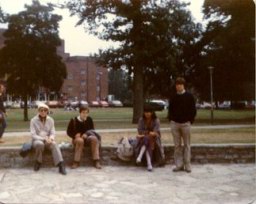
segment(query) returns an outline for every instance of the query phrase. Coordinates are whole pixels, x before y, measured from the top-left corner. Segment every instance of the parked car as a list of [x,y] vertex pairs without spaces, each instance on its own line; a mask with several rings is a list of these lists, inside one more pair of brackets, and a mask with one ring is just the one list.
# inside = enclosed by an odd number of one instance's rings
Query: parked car
[[164,100],[156,99],[152,99],[154,100],[150,100],[150,102],[160,104],[158,105],[164,106],[164,109],[167,109],[168,105]]
[[107,101],[101,101],[99,102],[101,107],[109,107],[109,105]]
[[59,103],[57,103],[59,102],[54,100],[52,101],[47,101],[46,104],[47,105],[51,108],[58,108]]
[[256,105],[256,103],[253,99],[253,101],[248,101],[246,105],[246,108],[249,109],[255,109]]
[[89,105],[91,106],[89,107],[100,107],[100,103],[97,101],[91,101]]
[[149,101],[151,102],[146,102],[144,103],[144,107],[147,107],[153,110],[154,111],[161,111],[165,109],[165,106],[162,104],[153,102]]
[[[37,108],[37,104],[36,101],[28,101],[27,104],[28,108]],[[24,101],[21,101],[20,104],[20,108],[24,108]]]
[[11,108],[16,108],[14,109],[19,108],[20,108],[20,102],[16,101],[14,101],[11,106]]
[[123,107],[123,105],[121,101],[117,100],[112,100],[114,101],[110,101],[108,102],[110,107]]
[[12,101],[8,101],[4,102],[4,107],[7,108],[11,108],[11,107],[13,103]]
[[218,103],[218,108],[221,109],[230,109],[231,107],[231,101],[223,101],[222,103]]
[[87,101],[82,100],[79,102],[79,106],[88,107],[89,105]]
[[82,101],[72,101],[68,103],[67,104],[65,107],[66,110],[78,110],[79,108],[79,107],[83,106],[88,107],[88,102],[86,101],[80,100]]
[[196,106],[198,108],[205,109],[209,109],[213,106],[209,103],[207,102],[203,102],[201,103],[197,103]]

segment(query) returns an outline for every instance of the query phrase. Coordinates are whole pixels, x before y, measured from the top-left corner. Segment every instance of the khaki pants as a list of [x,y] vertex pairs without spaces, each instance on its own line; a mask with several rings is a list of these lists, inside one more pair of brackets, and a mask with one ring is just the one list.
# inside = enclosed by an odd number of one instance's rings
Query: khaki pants
[[73,140],[73,143],[75,147],[74,161],[76,162],[80,162],[82,154],[83,154],[84,146],[84,144],[89,144],[91,148],[92,158],[94,160],[99,160],[99,142],[96,136],[88,136],[85,140],[82,138],[77,138]]
[[43,141],[39,140],[34,140],[33,143],[33,148],[35,148],[35,159],[40,163],[42,163],[43,153],[44,149],[46,148],[50,150],[52,154],[54,162],[55,167],[56,166],[61,162],[63,162],[63,158],[60,149],[56,143],[57,142],[53,142],[50,144],[44,143]]
[[[182,168],[185,164],[185,168],[189,168],[190,167],[191,157],[190,137],[190,132],[191,124],[190,122],[182,123],[177,123],[173,121],[171,121],[171,130],[174,140],[174,146],[175,144],[174,153],[174,158],[175,164],[177,168]],[[182,147],[182,140],[184,145]]]

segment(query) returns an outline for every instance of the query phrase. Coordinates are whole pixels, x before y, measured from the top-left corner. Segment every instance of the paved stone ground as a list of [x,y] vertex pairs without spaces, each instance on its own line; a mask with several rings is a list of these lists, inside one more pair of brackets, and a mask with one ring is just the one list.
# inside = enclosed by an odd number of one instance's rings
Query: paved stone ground
[[174,173],[171,170],[173,166],[168,165],[163,168],[157,168],[152,172],[148,172],[142,167],[119,167],[106,166],[102,170],[98,170],[92,167],[81,167],[75,170],[67,169],[69,175],[63,176],[58,173],[57,168],[42,168],[39,172],[35,172],[31,169],[0,169],[0,203],[85,203],[128,204],[152,204],[192,204],[196,203],[217,204],[235,203],[244,204],[256,204],[256,185],[255,181],[256,177],[256,168],[255,164],[227,164],[225,165],[215,164],[209,165],[193,165],[192,173],[190,174],[184,172]]

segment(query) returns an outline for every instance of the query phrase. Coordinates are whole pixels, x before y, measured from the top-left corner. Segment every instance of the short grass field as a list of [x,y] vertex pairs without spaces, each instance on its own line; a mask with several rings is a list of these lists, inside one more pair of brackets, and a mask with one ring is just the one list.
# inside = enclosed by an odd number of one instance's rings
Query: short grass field
[[[119,139],[124,136],[135,138],[137,132],[126,130],[120,130],[120,132],[108,132],[109,129],[137,128],[137,125],[131,123],[132,117],[132,108],[90,108],[90,114],[94,121],[96,129],[101,129],[102,145],[116,145]],[[191,144],[207,144],[230,143],[255,143],[255,127],[248,127],[246,128],[213,129],[205,129],[200,128],[192,129]],[[4,137],[6,143],[0,144],[0,146],[18,146],[30,140],[30,136],[25,133],[29,131],[29,122],[23,122],[23,110],[19,109],[12,109],[7,111],[8,115],[7,121],[8,125],[6,132],[25,132],[17,137]],[[245,110],[241,111],[227,110],[214,110],[214,124],[218,125],[233,124],[255,124],[255,114],[254,110]],[[79,113],[76,111],[65,111],[61,109],[52,109],[50,115],[54,118],[55,122],[56,130],[65,131],[70,118],[74,117]],[[160,112],[156,112],[157,116],[160,118],[162,131],[162,140],[163,144],[173,144],[173,139],[169,127],[169,123],[167,119],[167,111],[165,110]],[[196,120],[193,126],[202,126],[210,124],[210,110],[198,110]],[[70,142],[71,140],[67,135],[58,133],[56,139],[58,143],[65,142]],[[29,116],[30,120],[37,113],[37,109],[29,109]]]
[[[95,127],[99,129],[106,129],[135,128],[136,124],[131,124],[132,118],[132,108],[90,108],[90,116],[94,119]],[[242,111],[234,110],[214,110],[214,124],[254,124],[255,120],[255,110],[240,110]],[[11,109],[6,111],[8,115],[7,119],[8,127],[6,130],[7,132],[22,131],[29,131],[29,121],[23,121],[23,109]],[[78,111],[65,111],[62,109],[51,109],[51,113],[50,116],[54,118],[55,122],[56,130],[66,130],[67,125],[70,119],[78,115]],[[194,126],[195,125],[210,125],[210,110],[198,110]],[[167,110],[156,112],[161,122],[161,127],[169,127],[169,123],[167,119]],[[37,109],[29,109],[29,120],[37,113]]]

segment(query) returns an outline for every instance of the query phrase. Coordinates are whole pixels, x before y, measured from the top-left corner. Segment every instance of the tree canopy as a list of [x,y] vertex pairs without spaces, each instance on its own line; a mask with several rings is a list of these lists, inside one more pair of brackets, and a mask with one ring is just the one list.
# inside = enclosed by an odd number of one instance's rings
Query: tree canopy
[[187,57],[188,47],[193,43],[197,30],[198,26],[192,23],[191,15],[186,8],[186,4],[171,0],[167,1],[137,0],[100,0],[96,1],[90,0],[69,0],[68,7],[73,15],[78,15],[80,19],[78,25],[83,24],[88,32],[97,36],[101,39],[117,42],[121,45],[117,48],[110,48],[99,53],[99,57],[104,65],[117,69],[125,67],[133,82],[133,122],[137,122],[139,117],[142,115],[143,105],[146,93],[162,90],[166,94],[172,78],[179,74],[186,72],[179,64],[185,60],[190,66],[189,58]]
[[45,6],[34,0],[32,5],[25,5],[25,10],[13,15],[7,16],[8,28],[4,33],[5,41],[5,46],[0,51],[0,72],[1,76],[7,75],[7,85],[9,93],[14,94],[21,95],[25,103],[24,115],[24,119],[27,120],[27,100],[28,96],[34,96],[40,87],[46,88],[52,91],[59,91],[63,83],[63,81],[66,76],[66,66],[62,61],[61,57],[57,55],[57,47],[61,45],[61,40],[58,34],[58,23],[61,19],[60,15],[52,14],[53,6],[49,4]]
[[196,72],[195,83],[202,95],[202,98],[209,98],[209,79],[209,71],[206,67],[213,66],[214,68],[213,74],[214,92],[214,98],[217,100],[251,100],[255,98],[254,92],[255,88],[255,5],[253,0],[228,0],[224,1],[218,0],[205,0],[204,5],[204,12],[205,18],[209,21],[200,43],[203,47],[200,63]]

